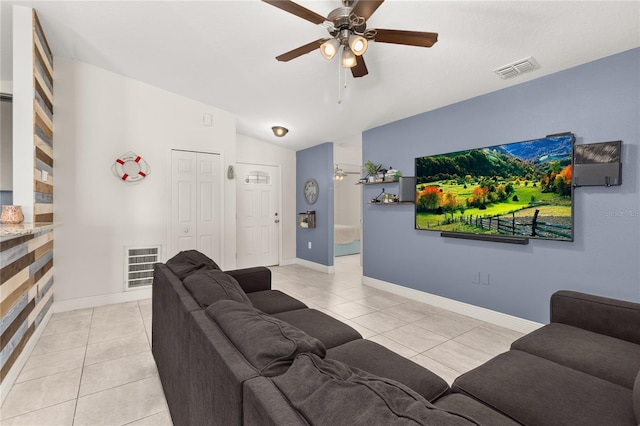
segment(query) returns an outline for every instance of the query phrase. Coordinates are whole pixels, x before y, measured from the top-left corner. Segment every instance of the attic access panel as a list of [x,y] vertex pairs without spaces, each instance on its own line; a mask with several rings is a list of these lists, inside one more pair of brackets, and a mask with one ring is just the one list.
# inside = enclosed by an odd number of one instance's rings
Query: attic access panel
[[574,145],[574,163],[573,178],[574,186],[614,186],[621,185],[621,141],[614,141],[610,142],[606,142],[578,145]]

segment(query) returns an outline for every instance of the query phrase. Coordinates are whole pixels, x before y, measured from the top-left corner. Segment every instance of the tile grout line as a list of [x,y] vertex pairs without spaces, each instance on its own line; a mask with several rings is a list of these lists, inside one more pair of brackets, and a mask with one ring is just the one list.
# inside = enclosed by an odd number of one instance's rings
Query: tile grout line
[[89,338],[91,333],[91,327],[93,322],[94,310],[96,308],[92,308],[91,314],[91,318],[89,324],[89,332],[87,338],[81,370],[80,378],[76,395],[74,408],[72,420],[72,426],[75,424],[79,399],[80,390],[84,373],[86,359],[89,342]]

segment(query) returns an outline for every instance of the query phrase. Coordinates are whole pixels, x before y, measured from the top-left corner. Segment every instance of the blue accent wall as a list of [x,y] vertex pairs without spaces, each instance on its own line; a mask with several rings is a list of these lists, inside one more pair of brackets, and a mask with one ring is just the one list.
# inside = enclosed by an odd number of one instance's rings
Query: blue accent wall
[[[549,322],[549,296],[558,289],[568,289],[640,302],[640,178],[638,173],[640,136],[640,48],[625,52],[370,130],[363,133],[363,159],[394,166],[406,175],[414,175],[416,157],[532,139],[569,131],[576,134],[576,144],[623,140],[622,186],[612,187],[579,187],[574,190],[574,242],[532,240],[525,246],[491,242],[441,238],[439,232],[414,230],[414,206],[373,206],[365,203],[381,190],[376,186],[365,186],[363,198],[363,272],[366,276],[542,323]],[[479,275],[485,284],[475,284]]]
[[[312,210],[316,210],[316,228],[312,229],[296,228],[296,257],[302,259],[322,265],[333,266],[334,258],[334,193],[333,170],[333,143],[329,142],[296,152],[296,208],[298,213]],[[312,178],[317,181],[319,188],[319,194],[316,203],[310,206],[306,203],[303,194],[303,188],[307,178]],[[312,243],[312,248],[308,249],[308,242]]]

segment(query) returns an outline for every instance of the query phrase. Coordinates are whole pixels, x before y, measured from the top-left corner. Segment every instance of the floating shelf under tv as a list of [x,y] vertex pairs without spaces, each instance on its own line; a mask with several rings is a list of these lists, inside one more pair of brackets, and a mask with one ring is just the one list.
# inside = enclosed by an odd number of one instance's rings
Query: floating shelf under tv
[[382,202],[375,202],[377,203],[372,202],[368,202],[368,204],[373,205],[412,205],[415,203],[411,202],[390,202],[386,203]]
[[400,181],[378,181],[374,182],[359,182],[354,185],[373,185],[388,184],[397,183]]

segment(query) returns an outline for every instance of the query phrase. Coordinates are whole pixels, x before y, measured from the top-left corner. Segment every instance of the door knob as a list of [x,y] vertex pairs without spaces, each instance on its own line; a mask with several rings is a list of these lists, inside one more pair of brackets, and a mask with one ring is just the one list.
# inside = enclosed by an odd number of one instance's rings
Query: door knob
[[278,219],[277,219],[273,222],[278,223],[281,221]]
[[189,228],[184,228],[184,231],[183,231],[186,235],[189,231]]

